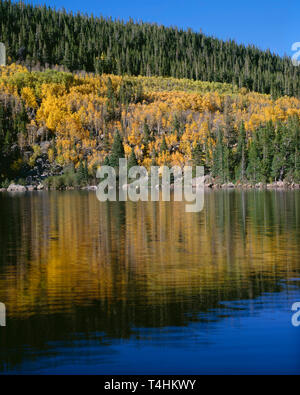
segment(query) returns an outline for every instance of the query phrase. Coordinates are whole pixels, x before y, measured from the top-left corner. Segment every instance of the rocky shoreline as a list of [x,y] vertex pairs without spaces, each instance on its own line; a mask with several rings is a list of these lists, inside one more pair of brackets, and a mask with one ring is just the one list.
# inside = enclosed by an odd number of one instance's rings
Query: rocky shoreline
[[[238,182],[235,184],[231,182],[222,184],[216,181],[209,176],[204,176],[204,187],[212,189],[248,189],[246,190],[255,189],[300,189],[300,184],[293,182],[279,181],[271,183],[266,184],[261,182],[257,183],[244,183]],[[193,186],[196,186],[197,179],[193,179]],[[201,177],[200,182],[203,182],[203,179]]]
[[[224,189],[243,189],[249,190],[253,189],[262,190],[300,190],[300,184],[292,182],[281,181],[265,184],[261,182],[256,184],[246,183],[227,183],[221,184],[212,179],[210,176],[205,176],[203,181],[202,177],[198,182],[204,183],[204,188],[213,190]],[[25,186],[16,184],[12,184],[7,188],[1,188],[0,192],[8,192],[21,193],[35,191],[52,190],[56,190],[53,188],[47,188],[44,184],[40,183],[35,185],[29,185]],[[66,187],[61,190],[97,190],[97,186],[93,185],[89,185],[82,187]],[[196,188],[197,181],[196,177],[192,181],[192,186]],[[174,184],[171,184],[171,189],[174,189]]]
[[237,184],[230,183],[224,184],[204,184],[205,188],[218,189],[248,189],[246,190],[255,189],[265,190],[278,189],[282,189],[289,190],[300,189],[300,184],[294,183],[289,183],[280,181],[269,184],[260,183],[252,184],[248,183],[242,184],[241,183]]
[[[29,185],[25,186],[16,184],[12,184],[7,188],[0,188],[0,192],[25,193],[23,192],[41,191],[56,190],[58,189],[52,188],[48,188],[43,185],[44,184],[33,185]],[[83,187],[67,187],[60,190],[97,190],[97,186],[87,186]]]

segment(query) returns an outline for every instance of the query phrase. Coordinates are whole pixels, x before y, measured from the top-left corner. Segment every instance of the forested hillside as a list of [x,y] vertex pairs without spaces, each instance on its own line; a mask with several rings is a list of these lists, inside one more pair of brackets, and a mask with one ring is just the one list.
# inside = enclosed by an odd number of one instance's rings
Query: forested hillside
[[207,174],[211,174],[220,183],[231,181],[242,183],[268,182],[280,180],[300,182],[300,99],[286,96],[276,99],[268,95],[251,92],[244,88],[238,90],[231,85],[157,77],[141,77],[106,75],[75,74],[50,70],[43,72],[29,72],[25,67],[13,65],[0,68],[0,180],[5,187],[12,179],[27,178],[26,182],[33,182],[56,174],[64,176],[52,179],[56,186],[73,186],[87,182],[94,177],[98,166],[107,163],[115,166],[119,157],[126,156],[132,165],[138,163],[147,167],[154,165],[183,166],[187,164],[204,165]]
[[252,91],[271,94],[274,98],[285,95],[300,97],[300,68],[294,67],[290,59],[273,55],[268,51],[264,52],[254,47],[246,47],[231,41],[226,42],[189,30],[185,31],[147,23],[124,22],[78,14],[75,15],[45,7],[39,7],[0,0],[0,41],[5,43],[9,60],[13,62],[20,61],[29,68],[38,65],[63,65],[70,71],[79,70],[120,75],[167,76],[206,81],[225,82],[241,88],[245,87]]

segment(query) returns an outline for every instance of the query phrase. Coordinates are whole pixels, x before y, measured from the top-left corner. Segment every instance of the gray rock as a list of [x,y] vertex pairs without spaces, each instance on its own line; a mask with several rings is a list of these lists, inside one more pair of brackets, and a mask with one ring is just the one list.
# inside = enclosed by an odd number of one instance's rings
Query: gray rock
[[213,179],[211,175],[205,175],[204,178],[204,184],[207,185],[212,185],[213,183]]
[[261,181],[259,184],[258,182],[255,186],[255,188],[260,189],[264,187],[264,185]]
[[290,188],[295,189],[300,189],[300,184],[295,183],[293,182],[290,186]]
[[276,184],[277,187],[280,188],[284,188],[286,185],[284,181],[278,181]]
[[12,184],[8,187],[7,191],[10,192],[26,192],[26,187],[21,185]]
[[222,184],[222,188],[224,189],[228,189],[235,188],[235,185],[232,183],[226,183],[228,184],[224,183],[226,184]]
[[28,191],[33,191],[37,189],[36,186],[32,185],[29,185],[26,187]]

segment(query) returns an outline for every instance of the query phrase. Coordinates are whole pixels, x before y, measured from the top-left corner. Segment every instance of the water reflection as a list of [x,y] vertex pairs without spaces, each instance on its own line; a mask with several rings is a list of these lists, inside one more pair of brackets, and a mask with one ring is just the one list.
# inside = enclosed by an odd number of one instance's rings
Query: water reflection
[[[34,361],[41,367],[45,356],[54,360],[59,367],[58,356],[72,354],[74,343],[79,342],[89,364],[100,358],[102,366],[118,359],[110,345],[122,339],[146,347],[161,339],[166,345],[165,332],[173,345],[188,348],[195,340],[192,334],[201,325],[225,321],[236,314],[251,316],[251,301],[255,301],[255,310],[266,307],[270,302],[256,301],[264,295],[282,295],[274,304],[298,295],[299,284],[288,280],[299,278],[300,258],[300,193],[296,191],[222,191],[206,193],[204,210],[199,213],[185,213],[185,202],[115,202],[99,203],[93,192],[68,192],[34,193],[12,196],[0,194],[0,301],[7,305],[7,327],[0,333],[0,370],[27,369]],[[189,340],[178,340],[178,333],[188,333]],[[235,308],[226,308],[225,301],[236,302]],[[248,301],[246,310],[239,305],[239,301]]]

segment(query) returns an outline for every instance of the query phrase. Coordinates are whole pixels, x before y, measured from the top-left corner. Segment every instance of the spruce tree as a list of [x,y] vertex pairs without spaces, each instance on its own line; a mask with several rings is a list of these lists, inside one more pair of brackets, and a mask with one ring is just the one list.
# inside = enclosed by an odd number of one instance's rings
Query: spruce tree
[[134,148],[132,148],[131,153],[128,160],[128,170],[133,167],[136,166],[138,166],[138,162],[134,151]]
[[104,166],[110,166],[110,163],[109,156],[106,156],[103,163]]
[[225,158],[225,147],[221,130],[219,129],[217,133],[217,139],[213,154],[212,175],[216,178],[221,182],[224,182],[225,180],[226,171],[225,167],[228,166],[228,157]]
[[119,166],[119,160],[120,158],[124,158],[125,156],[124,148],[122,139],[118,130],[117,130],[114,135],[114,139],[110,156],[109,161],[111,167],[118,168]]
[[247,177],[250,181],[254,182],[262,180],[261,179],[261,167],[260,156],[257,138],[255,132],[250,143],[249,150],[249,159],[247,169]]
[[261,182],[268,182],[270,179],[273,160],[273,150],[274,130],[273,126],[270,121],[266,126],[261,129],[259,133],[260,138],[259,139],[262,153],[261,166]]
[[148,145],[150,141],[150,131],[147,121],[147,119],[144,120],[143,131],[143,141],[144,145]]
[[88,163],[87,160],[85,160],[84,169],[84,179],[87,183],[89,179]]
[[194,167],[195,166],[204,166],[205,164],[205,152],[204,152],[202,144],[198,141],[195,147],[192,152],[192,158]]
[[164,134],[161,145],[160,150],[161,153],[167,151],[168,151],[168,147],[166,141],[165,136]]
[[80,185],[83,185],[85,182],[85,173],[84,166],[82,161],[81,160],[79,165],[78,172],[78,181]]
[[193,171],[193,176],[197,175],[196,174],[196,166],[205,166],[205,153],[204,153],[202,144],[198,141],[195,148],[193,149],[192,153]]
[[277,130],[275,136],[273,143],[273,152],[274,154],[272,162],[271,171],[271,175],[272,179],[276,181],[280,180],[282,181],[283,179],[287,164],[286,160],[286,156],[287,152],[286,151],[287,147],[285,145],[285,140],[283,134],[285,131],[283,127],[281,131]]
[[240,181],[244,182],[246,177],[246,173],[248,158],[247,147],[246,136],[246,132],[245,127],[243,122],[242,122],[239,130],[237,147],[236,156],[236,166],[235,170],[236,180],[240,180]]
[[153,148],[151,155],[152,160],[151,162],[151,166],[157,166],[157,162],[156,160],[157,154],[155,148]]
[[295,119],[294,122],[294,146],[293,171],[293,177],[294,181],[299,183],[300,181],[300,124],[299,119]]
[[144,121],[143,130],[143,137],[142,141],[144,146],[143,151],[144,158],[148,153],[148,145],[150,141],[150,131],[149,127],[147,123],[147,122],[146,118]]

